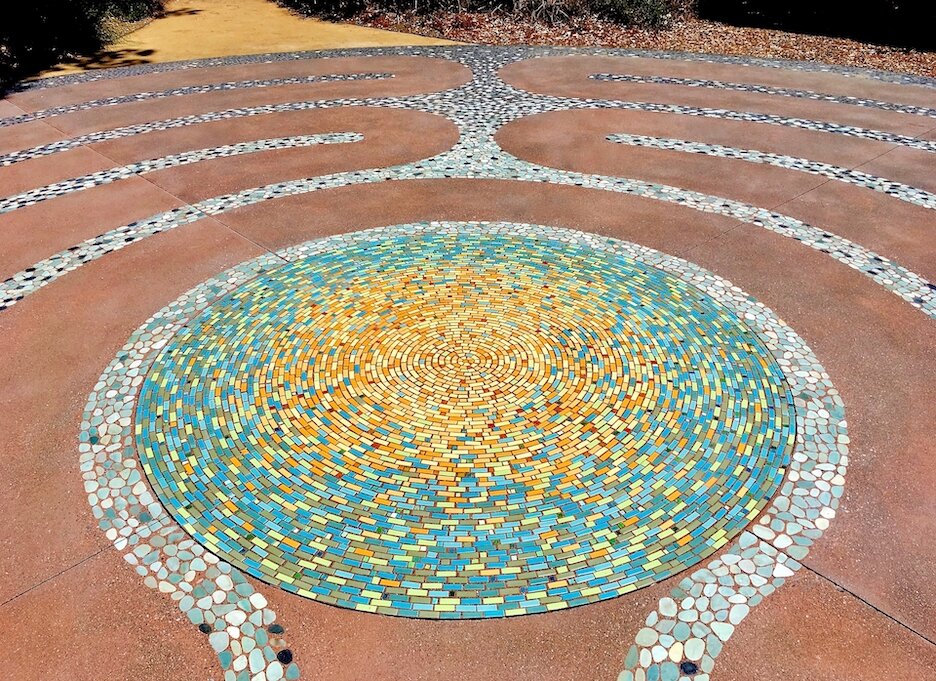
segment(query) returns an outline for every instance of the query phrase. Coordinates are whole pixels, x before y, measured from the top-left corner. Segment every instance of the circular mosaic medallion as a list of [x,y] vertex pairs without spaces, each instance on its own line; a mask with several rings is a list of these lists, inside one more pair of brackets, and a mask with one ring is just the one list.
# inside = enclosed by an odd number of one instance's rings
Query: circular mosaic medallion
[[197,541],[254,576],[316,600],[361,610],[414,617],[469,618],[542,612],[607,599],[672,575],[722,547],[760,512],[780,482],[794,442],[793,407],[781,370],[749,328],[723,305],[677,277],[621,253],[537,235],[467,225],[453,232],[403,231],[322,240],[207,306],[164,346],[143,383],[136,415],[136,444],[146,472],[167,509]]

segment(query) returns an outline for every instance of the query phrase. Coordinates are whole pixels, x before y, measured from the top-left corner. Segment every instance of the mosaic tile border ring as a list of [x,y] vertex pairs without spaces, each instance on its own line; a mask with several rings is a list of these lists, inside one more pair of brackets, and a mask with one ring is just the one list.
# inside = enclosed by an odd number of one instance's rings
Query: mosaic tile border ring
[[[784,584],[802,566],[801,562],[834,518],[844,489],[849,441],[843,403],[824,370],[800,338],[788,335],[784,341],[798,347],[783,351],[791,360],[791,374],[795,380],[810,375],[809,384],[803,384],[797,411],[798,442],[807,450],[797,456],[781,491],[769,509],[729,549],[707,565],[681,580],[647,617],[627,653],[618,681],[709,681],[718,654],[753,608]],[[824,433],[814,429],[814,423],[822,424]]]
[[[704,681],[711,670],[724,642],[746,614],[800,566],[793,555],[801,559],[835,515],[847,465],[848,437],[842,402],[824,370],[801,338],[767,309],[738,288],[691,263],[640,246],[570,230],[548,228],[551,233],[619,249],[648,264],[676,275],[733,309],[756,332],[780,363],[796,399],[797,441],[788,476],[766,514],[726,554],[682,581],[672,596],[661,600],[628,654],[620,681],[680,678],[676,657],[691,664],[692,677]],[[188,557],[178,551],[199,552],[148,491],[136,463],[131,421],[137,392],[152,358],[179,326],[218,297],[256,276],[263,269],[293,258],[314,242],[282,251],[280,256],[266,255],[243,264],[201,284],[155,314],[131,338],[103,374],[90,396],[82,426],[79,449],[86,492],[100,526],[121,552],[129,549],[128,560],[152,587],[174,594],[171,580],[166,587],[148,572],[170,574],[157,560],[163,555],[146,544],[155,527],[179,556]],[[673,636],[676,613],[691,611],[698,603],[703,615],[679,617],[681,623],[693,622],[682,641]],[[214,639],[222,666],[231,662],[230,635]],[[712,582],[728,578],[734,600],[714,598],[721,587]],[[439,230],[457,223],[420,223],[415,229]],[[194,579],[197,565],[177,565],[173,576],[183,567],[193,567],[182,578]],[[512,232],[536,227],[502,222]],[[259,608],[261,621],[276,619],[268,609]],[[271,663],[271,681],[277,681],[282,670]],[[379,228],[368,233],[385,233],[395,228]],[[150,563],[150,568],[139,564],[138,555]],[[233,670],[225,671],[226,680],[235,678]],[[292,665],[290,679],[299,675]],[[771,578],[759,576],[767,568]]]
[[[177,522],[209,549],[254,577],[314,600],[368,612],[435,619],[473,619],[545,612],[605,600],[667,577],[711,554],[754,519],[779,484],[793,444],[792,404],[779,368],[743,323],[683,282],[607,248],[594,249],[562,232],[533,231],[523,225],[445,225],[432,231],[413,226],[321,239],[289,253],[289,262],[224,297],[188,323],[160,352],[143,383],[135,420],[138,455],[154,490]],[[673,476],[662,473],[663,461],[674,462]]]
[[158,312],[136,331],[105,369],[89,397],[81,425],[78,449],[84,489],[98,526],[149,587],[171,597],[216,653],[226,681],[274,681],[299,679],[299,669],[283,638],[284,630],[263,595],[253,589],[243,575],[187,535],[166,512],[145,481],[132,442],[132,408],[147,364],[162,341],[158,340],[159,333],[173,332],[192,309],[208,303],[224,291],[252,278],[259,269],[282,261],[274,255],[265,255],[204,282]]

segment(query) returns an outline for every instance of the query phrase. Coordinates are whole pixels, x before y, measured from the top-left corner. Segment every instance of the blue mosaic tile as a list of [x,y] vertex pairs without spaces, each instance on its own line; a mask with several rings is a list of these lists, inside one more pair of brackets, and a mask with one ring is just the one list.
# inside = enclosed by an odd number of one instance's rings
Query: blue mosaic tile
[[616,596],[679,571],[720,547],[757,516],[781,480],[793,443],[792,397],[774,360],[734,315],[679,279],[620,255],[544,240],[463,231],[448,235],[425,234],[349,244],[334,238],[332,247],[265,272],[189,320],[156,360],[142,386],[136,417],[137,448],[149,479],[179,524],[213,552],[257,577],[316,600],[361,610],[418,617],[491,617],[541,612]]

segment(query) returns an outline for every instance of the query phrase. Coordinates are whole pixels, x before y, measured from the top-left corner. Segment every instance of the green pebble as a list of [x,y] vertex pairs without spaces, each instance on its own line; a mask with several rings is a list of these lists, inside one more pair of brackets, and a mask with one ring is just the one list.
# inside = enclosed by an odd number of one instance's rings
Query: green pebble
[[636,645],[632,645],[625,659],[624,666],[625,669],[630,669],[636,666],[638,661],[638,649]]

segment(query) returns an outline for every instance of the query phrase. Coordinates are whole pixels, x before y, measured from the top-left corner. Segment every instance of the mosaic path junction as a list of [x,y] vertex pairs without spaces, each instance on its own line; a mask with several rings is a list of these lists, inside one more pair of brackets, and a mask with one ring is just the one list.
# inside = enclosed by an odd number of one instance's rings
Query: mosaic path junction
[[936,529],[936,84],[925,79],[802,63],[615,51],[461,47],[415,47],[248,56],[105,70],[38,81],[0,99],[0,389],[3,538],[1,665],[12,678],[219,679],[602,679],[622,681],[923,678],[936,662],[936,548],[924,538]]

